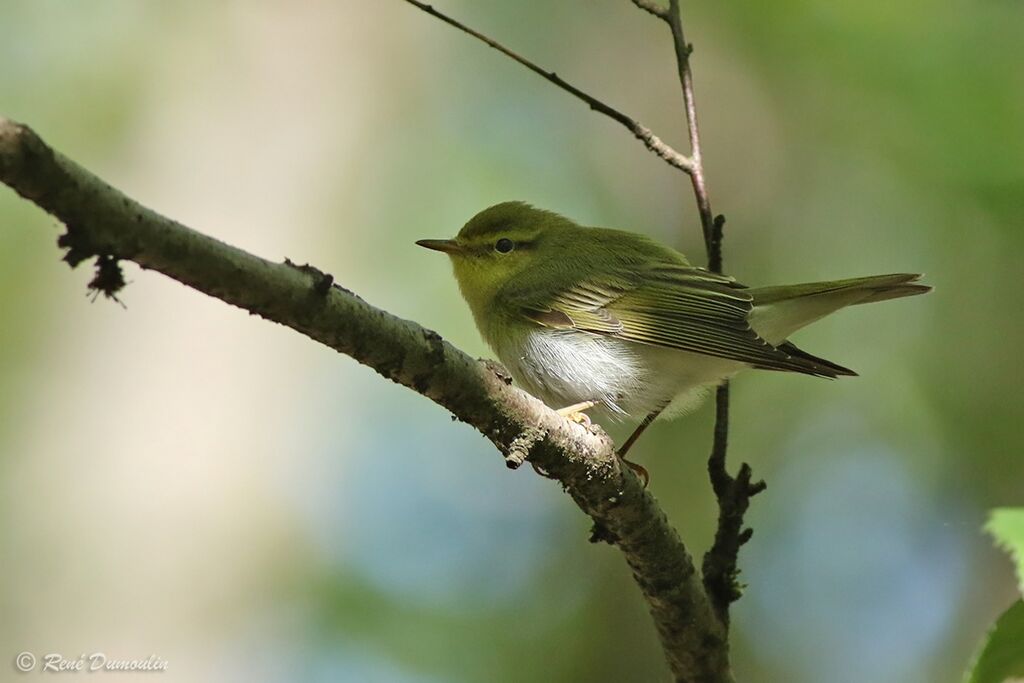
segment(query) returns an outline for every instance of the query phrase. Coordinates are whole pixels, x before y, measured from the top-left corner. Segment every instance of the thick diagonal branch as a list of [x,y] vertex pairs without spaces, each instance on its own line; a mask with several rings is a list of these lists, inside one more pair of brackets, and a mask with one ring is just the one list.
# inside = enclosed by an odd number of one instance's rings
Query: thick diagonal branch
[[218,299],[291,328],[374,369],[378,373],[431,399],[485,435],[504,453],[526,448],[528,460],[553,476],[610,541],[622,551],[647,602],[674,675],[678,681],[730,681],[724,630],[714,615],[688,551],[658,505],[630,471],[621,469],[609,439],[560,417],[536,399],[510,385],[500,368],[471,358],[428,329],[374,307],[333,282],[331,276],[309,266],[270,262],[193,230],[140,205],[51,148],[26,126],[0,118],[0,180],[63,222],[68,230],[60,241],[72,263],[96,256],[98,271],[94,285],[108,293],[120,283],[116,260],[130,260]]

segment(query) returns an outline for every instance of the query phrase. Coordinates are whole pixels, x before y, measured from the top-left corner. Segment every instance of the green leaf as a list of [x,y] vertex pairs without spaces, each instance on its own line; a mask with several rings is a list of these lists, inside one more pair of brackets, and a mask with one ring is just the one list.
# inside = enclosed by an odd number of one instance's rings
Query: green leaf
[[[1020,589],[1024,594],[1024,508],[998,508],[991,511],[989,520],[985,527],[986,531],[994,537],[998,546],[1007,551],[1015,563]],[[1019,646],[1024,650],[1024,640]]]
[[1009,679],[1024,678],[1024,601],[1018,599],[1007,611],[1002,614],[988,634],[970,670],[969,676],[965,678],[965,683],[1003,683]]
[[[1009,679],[1024,679],[1024,601],[1018,599],[999,618],[984,640],[965,679],[965,683],[1003,683]],[[994,537],[997,545],[1008,552],[1015,564],[1020,588],[1024,594],[1024,508],[999,508],[991,511],[985,530]]]

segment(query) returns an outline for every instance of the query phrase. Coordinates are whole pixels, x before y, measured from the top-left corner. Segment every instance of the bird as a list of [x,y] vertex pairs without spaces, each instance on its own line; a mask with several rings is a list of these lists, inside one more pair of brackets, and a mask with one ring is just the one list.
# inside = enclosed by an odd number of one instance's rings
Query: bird
[[471,218],[453,239],[420,239],[416,245],[448,254],[456,280],[480,333],[519,386],[575,421],[588,421],[586,410],[601,414],[601,418],[641,420],[637,428],[616,453],[647,481],[646,469],[626,459],[628,450],[655,419],[676,417],[693,409],[716,387],[746,369],[773,370],[826,378],[857,375],[846,367],[801,350],[788,339],[794,332],[846,306],[924,294],[932,288],[919,282],[921,274],[899,273],[783,286],[747,287],[731,277],[693,265],[682,253],[637,232],[581,225],[559,214],[517,200],[488,207]]

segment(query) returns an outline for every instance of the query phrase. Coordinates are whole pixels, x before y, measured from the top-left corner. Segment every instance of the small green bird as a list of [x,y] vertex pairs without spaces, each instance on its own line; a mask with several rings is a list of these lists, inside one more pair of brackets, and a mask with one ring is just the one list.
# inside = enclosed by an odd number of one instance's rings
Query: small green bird
[[568,415],[596,406],[615,417],[643,418],[642,425],[618,452],[623,456],[640,432],[657,417],[678,415],[695,406],[707,391],[745,368],[786,371],[831,378],[857,373],[801,350],[786,339],[795,331],[843,307],[924,293],[931,288],[917,283],[918,274],[895,274],[788,286],[748,288],[729,278],[690,264],[684,255],[637,233],[582,226],[562,216],[519,202],[505,202],[484,210],[472,218],[452,240],[419,240],[418,245],[449,254],[462,295],[469,305],[479,331],[521,387]]

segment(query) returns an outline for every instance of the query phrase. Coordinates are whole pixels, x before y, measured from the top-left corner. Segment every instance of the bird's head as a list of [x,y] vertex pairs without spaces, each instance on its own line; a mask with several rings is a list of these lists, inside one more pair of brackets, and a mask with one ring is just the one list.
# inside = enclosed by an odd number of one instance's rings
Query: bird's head
[[512,201],[495,205],[480,212],[471,219],[453,239],[429,239],[417,241],[417,245],[448,254],[451,258],[455,275],[463,295],[475,312],[478,306],[486,306],[493,296],[502,286],[559,251],[566,233],[577,227],[575,223],[557,214],[535,208],[523,202]]

